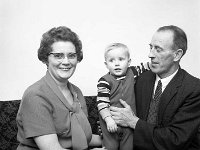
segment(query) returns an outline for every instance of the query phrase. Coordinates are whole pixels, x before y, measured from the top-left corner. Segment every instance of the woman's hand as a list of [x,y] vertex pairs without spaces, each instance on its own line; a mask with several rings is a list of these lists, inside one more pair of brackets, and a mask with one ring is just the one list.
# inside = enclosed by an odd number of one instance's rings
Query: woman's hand
[[102,146],[102,141],[101,136],[94,134],[92,134],[92,138],[89,144],[89,146],[94,147],[98,147]]

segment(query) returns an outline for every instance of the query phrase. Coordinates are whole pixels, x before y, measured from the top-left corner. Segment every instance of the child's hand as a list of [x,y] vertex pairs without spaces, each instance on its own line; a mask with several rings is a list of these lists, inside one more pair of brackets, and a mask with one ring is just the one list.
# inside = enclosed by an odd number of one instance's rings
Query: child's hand
[[111,116],[110,117],[106,117],[105,119],[105,123],[106,121],[108,131],[112,133],[117,131],[117,125],[114,120],[113,120]]

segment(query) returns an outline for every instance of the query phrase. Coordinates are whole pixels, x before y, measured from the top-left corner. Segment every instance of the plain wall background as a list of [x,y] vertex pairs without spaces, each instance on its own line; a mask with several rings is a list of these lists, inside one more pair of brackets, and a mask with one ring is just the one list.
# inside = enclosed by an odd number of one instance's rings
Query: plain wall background
[[39,61],[37,57],[37,52],[42,34],[51,28],[64,25],[70,28],[78,34],[83,44],[84,59],[77,67],[75,74],[69,80],[78,86],[82,91],[84,95],[96,95],[96,85],[99,77],[108,72],[104,65],[104,60],[103,56],[105,47],[109,44],[115,42],[121,42],[127,45],[131,51],[132,65],[136,65],[140,63],[149,61],[148,57],[149,49],[149,45],[152,36],[158,27],[171,24],[179,26],[186,32],[188,39],[188,50],[181,62],[181,67],[185,69],[194,76],[200,78],[200,26],[200,4],[199,0],[72,0],[0,0],[0,89],[0,100],[6,100],[21,99],[24,91],[27,87],[35,82],[45,75],[46,71],[46,66]]

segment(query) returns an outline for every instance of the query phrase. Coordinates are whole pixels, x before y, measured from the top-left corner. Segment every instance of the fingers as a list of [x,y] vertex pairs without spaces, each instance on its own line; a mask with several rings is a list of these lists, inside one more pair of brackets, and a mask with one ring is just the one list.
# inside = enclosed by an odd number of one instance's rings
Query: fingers
[[114,107],[115,106],[110,106],[110,111],[114,112],[118,112],[120,108]]
[[117,125],[112,125],[114,126],[108,126],[107,128],[109,132],[113,133],[117,131]]
[[100,126],[100,122],[98,121],[97,120],[98,130],[98,135],[102,138],[103,138],[102,131]]
[[108,150],[104,147],[100,148],[93,148],[89,150]]
[[118,111],[110,111],[110,115],[111,114],[113,119],[115,119],[119,118],[120,114],[120,110]]
[[116,113],[118,113],[112,110],[110,110],[110,113],[113,117]]
[[130,107],[124,100],[121,99],[119,100],[120,102],[125,108]]
[[[118,108],[118,107],[111,106],[110,109],[110,111],[116,112],[120,112],[122,108]],[[130,107],[124,100],[120,99],[119,98],[120,103],[126,108]]]

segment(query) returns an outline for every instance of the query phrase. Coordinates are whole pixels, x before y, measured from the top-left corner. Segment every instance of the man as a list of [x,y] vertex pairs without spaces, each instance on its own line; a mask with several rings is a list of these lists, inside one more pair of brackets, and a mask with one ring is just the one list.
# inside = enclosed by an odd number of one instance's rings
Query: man
[[[126,108],[121,108],[111,107],[111,112],[112,116],[118,125],[130,127],[130,128],[134,129],[134,138],[133,143],[135,148],[134,150],[200,150],[200,139],[198,130],[200,125],[200,80],[192,76],[180,67],[180,61],[182,57],[186,52],[187,48],[187,37],[183,30],[175,26],[165,26],[158,29],[153,36],[150,45],[150,50],[149,57],[151,60],[151,70],[143,73],[138,79],[135,86],[136,98],[136,103],[137,117],[133,112],[130,107],[125,101],[121,100],[122,105]],[[159,85],[159,90],[156,90],[157,85]]]

